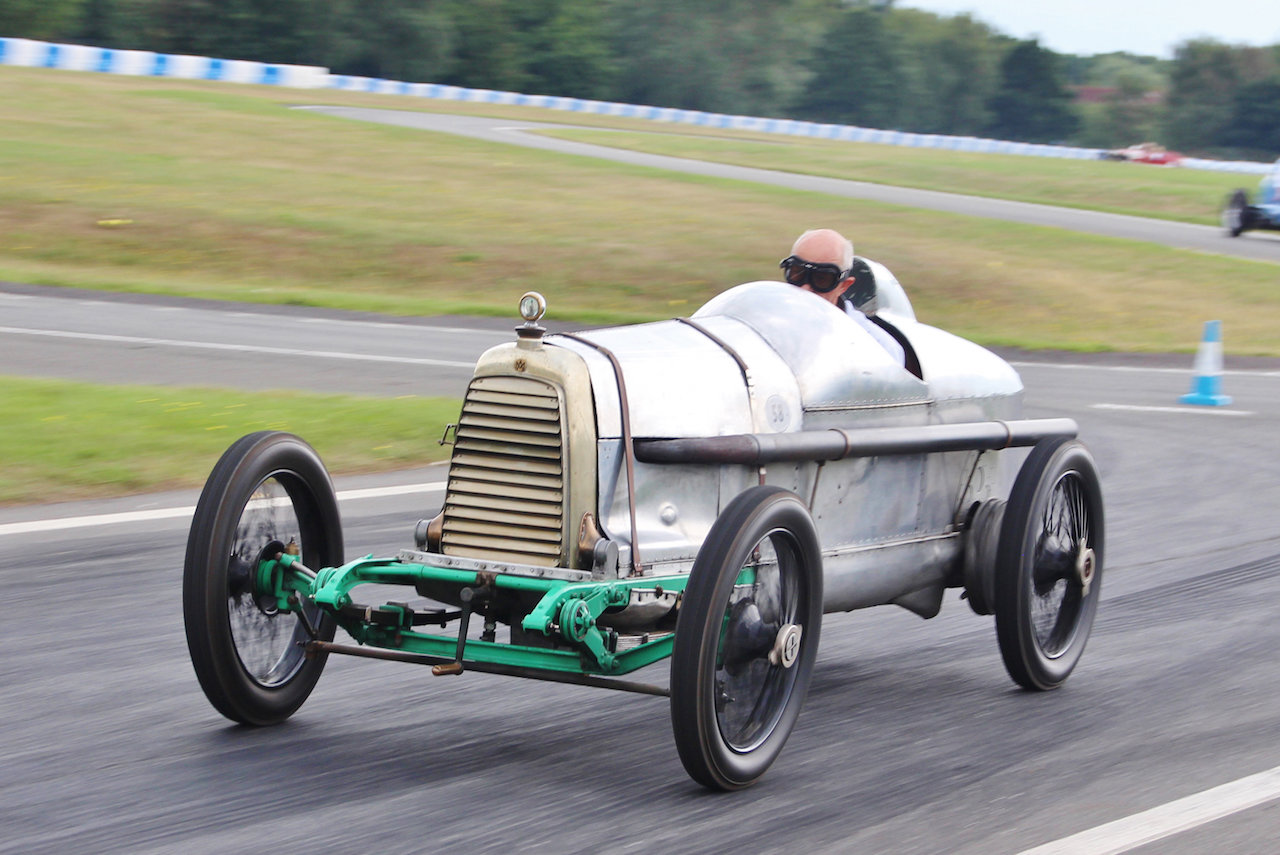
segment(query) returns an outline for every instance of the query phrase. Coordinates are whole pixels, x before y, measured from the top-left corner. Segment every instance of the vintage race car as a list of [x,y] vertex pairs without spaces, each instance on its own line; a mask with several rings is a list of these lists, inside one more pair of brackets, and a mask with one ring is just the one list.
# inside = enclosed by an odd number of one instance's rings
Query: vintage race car
[[[193,519],[185,560],[184,609],[189,649],[200,683],[215,708],[234,721],[261,726],[282,721],[304,703],[331,652],[425,664],[438,676],[482,671],[668,696],[677,750],[690,777],[710,788],[735,789],[755,783],[777,757],[798,716],[814,665],[824,614],[892,603],[928,619],[938,613],[947,588],[961,588],[975,613],[994,614],[998,645],[1008,672],[1020,686],[1041,691],[1062,685],[1081,657],[1098,604],[1104,545],[1103,503],[1096,469],[1071,419],[1021,419],[1022,383],[1013,368],[988,350],[917,321],[903,289],[883,265],[867,262],[857,301],[906,348],[906,365],[898,363],[852,318],[811,294],[778,282],[746,283],[717,296],[687,319],[549,336],[538,323],[546,304],[535,292],[523,295],[516,341],[485,352],[476,366],[457,425],[445,434],[453,446],[443,511],[415,527],[413,548],[346,562],[335,492],[319,456],[300,438],[280,432],[254,433],[234,443],[212,470]],[[670,656],[668,685],[622,678]],[[363,584],[401,585],[409,595],[382,603],[359,596]],[[339,625],[356,643],[334,643]]]
[[1247,191],[1239,188],[1228,197],[1221,216],[1222,226],[1229,236],[1236,237],[1248,230],[1280,230],[1280,159],[1278,159],[1270,171],[1260,180],[1257,203],[1251,205]]

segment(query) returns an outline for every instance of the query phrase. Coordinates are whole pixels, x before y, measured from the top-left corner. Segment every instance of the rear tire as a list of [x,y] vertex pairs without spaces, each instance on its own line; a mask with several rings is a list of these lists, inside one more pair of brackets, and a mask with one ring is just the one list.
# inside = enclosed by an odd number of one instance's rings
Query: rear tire
[[[342,532],[335,494],[329,477],[317,453],[300,438],[286,433],[265,431],[244,436],[224,453],[207,481],[194,514],[185,557],[183,597],[186,634],[193,666],[202,689],[214,707],[229,719],[248,725],[270,725],[285,720],[306,700],[324,668],[325,654],[307,657],[302,647],[310,637],[296,612],[280,611],[254,591],[253,572],[261,555],[297,540],[303,564],[315,570],[343,563]],[[320,640],[333,640],[335,625],[332,619],[311,605],[303,606]]]
[[1221,221],[1225,232],[1231,237],[1237,237],[1251,226],[1248,199],[1247,193],[1243,190],[1237,190],[1228,197],[1221,216]]
[[682,599],[671,664],[671,715],[677,749],[688,774],[705,787],[731,791],[754,784],[776,759],[796,723],[807,690],[817,650],[822,616],[822,576],[821,553],[815,526],[803,502],[795,495],[775,486],[756,486],[736,497],[716,520],[698,554]]

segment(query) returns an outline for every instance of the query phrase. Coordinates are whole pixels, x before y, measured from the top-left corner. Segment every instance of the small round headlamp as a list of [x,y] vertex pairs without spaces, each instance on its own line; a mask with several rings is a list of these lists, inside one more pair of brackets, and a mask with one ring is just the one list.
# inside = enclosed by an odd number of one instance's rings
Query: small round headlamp
[[526,322],[532,323],[541,319],[545,313],[547,305],[544,297],[538,292],[531,291],[525,293],[521,298],[519,304],[519,313]]

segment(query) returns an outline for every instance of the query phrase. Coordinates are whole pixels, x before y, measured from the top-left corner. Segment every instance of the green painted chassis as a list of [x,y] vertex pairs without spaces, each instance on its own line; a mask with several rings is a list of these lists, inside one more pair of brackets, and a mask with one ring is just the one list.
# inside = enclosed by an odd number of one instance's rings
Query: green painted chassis
[[[658,633],[623,651],[617,649],[618,633],[596,622],[609,609],[627,605],[633,589],[654,589],[679,594],[686,588],[687,575],[608,580],[579,583],[511,574],[444,568],[370,556],[313,573],[294,556],[283,554],[260,561],[253,587],[260,601],[273,598],[278,609],[299,614],[315,638],[302,606],[313,602],[361,645],[402,654],[392,657],[439,666],[434,673],[459,673],[470,665],[476,670],[495,670],[527,677],[555,679],[558,674],[609,677],[627,674],[668,657],[673,650],[674,632]],[[540,633],[560,646],[540,647],[467,637],[470,615],[484,613],[484,603],[503,594],[538,595],[537,604],[519,621],[525,633]],[[417,612],[406,604],[391,602],[378,606],[359,605],[352,598],[353,589],[366,584],[445,587],[455,590],[463,605],[459,611]],[[454,635],[426,633],[414,628],[425,622],[443,626],[456,618],[461,624]],[[358,650],[312,640],[314,648],[361,655]],[[617,682],[616,688],[642,692],[655,688]],[[749,582],[755,573],[746,567],[741,581]]]

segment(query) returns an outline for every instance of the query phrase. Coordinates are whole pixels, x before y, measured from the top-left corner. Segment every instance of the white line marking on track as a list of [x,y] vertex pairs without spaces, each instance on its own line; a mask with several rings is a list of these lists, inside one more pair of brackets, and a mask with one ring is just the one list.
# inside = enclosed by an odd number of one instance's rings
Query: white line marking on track
[[[338,326],[346,325],[367,328],[407,331],[419,331],[425,333],[439,333],[473,335],[504,341],[509,338],[504,330],[489,330],[474,328],[408,324],[320,317],[302,317],[300,318],[289,318],[290,322],[297,322]],[[279,320],[280,316],[263,314],[245,315],[264,319]]]
[[1251,416],[1257,414],[1252,411],[1236,410],[1227,410],[1209,407],[1187,405],[1179,407],[1171,406],[1152,406],[1100,403],[1094,403],[1089,408],[1108,410],[1145,412],[1184,413],[1226,416]]
[[337,497],[339,501],[349,501],[409,494],[443,492],[446,486],[443,482],[417,484],[339,491]]
[[[1015,368],[1045,368],[1071,370],[1087,370],[1123,373],[1160,373],[1190,375],[1194,375],[1194,368],[1191,364],[1186,368],[1143,366],[1098,365],[1070,363],[1056,363],[1016,361],[1008,363]],[[1221,371],[1222,376],[1280,377],[1280,371],[1236,369]]]
[[[505,340],[506,330],[490,330],[472,327],[459,327],[439,325],[428,325],[342,318],[314,317],[291,317],[263,312],[235,311],[226,314],[236,317],[279,323],[284,319],[291,323],[305,323],[364,328],[418,331],[422,333],[472,335],[490,339]],[[141,310],[174,313],[197,313],[209,310],[188,306],[170,306],[140,305],[134,307]],[[114,308],[120,304],[94,300],[78,300],[76,305],[89,308],[101,307],[105,310]],[[0,292],[0,300],[28,301],[44,299],[33,295],[19,295]]]
[[423,358],[401,357],[331,351],[317,351],[256,345],[245,345],[173,340],[153,338],[63,331],[0,327],[0,333],[76,339],[156,346],[296,356],[315,358],[464,368],[473,369],[475,363],[471,360],[466,362]]
[[[54,531],[128,523],[190,517],[194,514],[195,506],[189,506],[55,519],[0,524],[0,536]],[[444,492],[444,483],[436,482],[341,491],[337,492],[337,499],[341,502],[400,495]]]
[[1116,855],[1280,798],[1280,767],[1272,769],[1225,784],[1025,851],[1019,855]]

